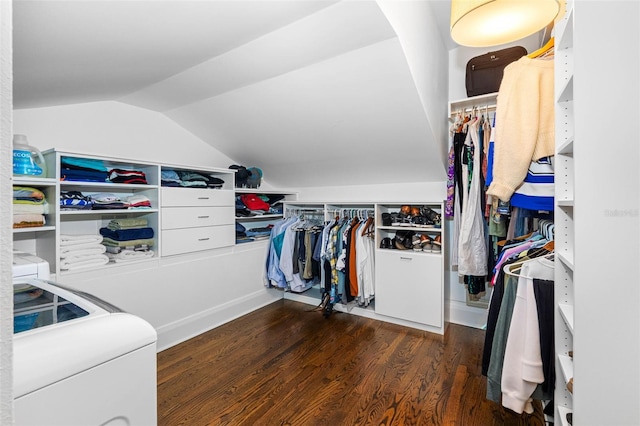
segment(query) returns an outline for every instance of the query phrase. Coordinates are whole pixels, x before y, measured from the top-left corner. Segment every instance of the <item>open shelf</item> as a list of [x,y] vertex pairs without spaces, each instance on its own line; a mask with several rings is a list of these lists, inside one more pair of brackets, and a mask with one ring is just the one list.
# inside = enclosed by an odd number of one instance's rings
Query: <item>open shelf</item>
[[573,334],[574,328],[574,307],[570,305],[564,304],[558,304],[560,313],[570,332]]

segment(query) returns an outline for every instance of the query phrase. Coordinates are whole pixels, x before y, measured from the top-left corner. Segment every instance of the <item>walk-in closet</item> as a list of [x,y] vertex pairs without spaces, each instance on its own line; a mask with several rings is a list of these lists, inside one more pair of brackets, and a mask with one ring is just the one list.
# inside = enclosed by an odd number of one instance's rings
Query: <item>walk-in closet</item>
[[[4,0],[0,2],[0,205],[0,424],[61,424],[254,425],[477,424],[477,425],[640,425],[640,171],[640,144],[632,126],[640,114],[640,0],[506,0],[114,1]],[[83,334],[72,331],[127,314],[139,321],[144,351],[115,342],[90,345],[87,336],[127,336],[137,328],[110,334],[104,326]],[[57,342],[62,335],[68,342],[51,361],[28,351],[33,342]],[[99,368],[133,358],[142,360],[141,353],[157,354],[107,375]],[[83,364],[73,356],[104,344],[109,349]],[[74,410],[85,398],[89,408],[100,397],[105,419],[92,420],[99,410]],[[500,14],[529,4],[534,8],[499,22]],[[65,294],[87,300],[98,308],[79,309]],[[36,286],[42,278],[61,290],[60,296]],[[123,399],[110,386],[119,381],[129,391]],[[130,411],[137,389],[141,399],[137,412]],[[518,33],[503,37],[508,22]]]

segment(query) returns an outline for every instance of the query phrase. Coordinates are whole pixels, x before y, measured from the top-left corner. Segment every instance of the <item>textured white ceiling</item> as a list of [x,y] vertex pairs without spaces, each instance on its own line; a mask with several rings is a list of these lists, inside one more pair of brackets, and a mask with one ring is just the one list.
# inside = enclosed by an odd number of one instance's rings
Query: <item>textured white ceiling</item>
[[[116,100],[163,113],[203,140],[239,163],[262,168],[269,183],[280,186],[302,186],[390,182],[441,181],[445,179],[440,141],[424,111],[429,109],[419,95],[401,41],[376,1],[277,0],[249,1],[170,1],[14,0],[14,99],[16,109],[105,100]],[[448,20],[449,0],[429,1],[435,21]],[[431,58],[447,67],[446,49]],[[439,43],[449,49],[451,41],[447,34]],[[446,98],[426,101],[446,104]],[[446,81],[434,81],[433,85],[446,85]],[[441,39],[437,30],[428,32]]]

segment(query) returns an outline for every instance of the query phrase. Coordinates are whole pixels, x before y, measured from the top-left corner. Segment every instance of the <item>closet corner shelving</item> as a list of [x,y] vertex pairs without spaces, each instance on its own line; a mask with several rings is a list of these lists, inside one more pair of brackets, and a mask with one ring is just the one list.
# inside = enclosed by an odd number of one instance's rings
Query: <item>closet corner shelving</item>
[[[383,315],[423,324],[429,327],[429,331],[444,334],[444,253],[446,247],[442,227],[445,221],[441,220],[440,227],[430,226],[429,227],[412,225],[404,226],[383,225],[382,214],[398,214],[403,205],[420,208],[431,208],[443,217],[443,203],[385,203],[376,205],[376,260],[375,264],[376,274],[376,313]],[[440,243],[440,252],[380,248],[382,239],[389,238],[393,241],[395,234],[402,231],[410,231],[417,235],[427,235],[432,241],[439,237]]]
[[[445,327],[444,316],[444,255],[446,248],[445,233],[442,228],[433,227],[399,226],[382,226],[382,213],[399,212],[403,205],[429,207],[441,215],[443,211],[443,202],[376,203],[372,202],[306,202],[292,201],[285,203],[285,215],[294,214],[313,215],[323,221],[355,211],[374,215],[375,231],[375,296],[368,307],[345,307],[339,303],[334,306],[335,310],[402,325],[438,334],[444,334]],[[441,243],[441,253],[418,252],[412,250],[388,249],[379,248],[383,237],[393,238],[396,232],[409,230],[429,235],[433,238],[440,235]],[[285,292],[285,298],[313,305],[320,303],[321,289],[316,286],[302,293]]]
[[[246,194],[252,194],[268,196],[281,196],[283,199],[273,204],[283,206],[281,213],[267,214],[252,216],[241,216],[235,215],[235,222],[241,224],[247,229],[268,227],[284,217],[284,203],[294,201],[297,197],[297,191],[287,190],[271,189],[269,190],[257,188],[235,188],[235,196],[237,197]],[[265,240],[257,240],[252,242],[242,243],[242,245],[260,243],[261,243]]]
[[573,89],[574,81],[573,35],[574,15],[574,0],[567,0],[566,11],[563,16],[556,21],[555,28],[555,109],[556,144],[555,161],[555,253],[555,313],[554,317],[556,360],[556,384],[554,397],[556,424],[567,425],[566,414],[573,412],[573,395],[567,388],[567,383],[573,376],[573,359],[568,355],[573,349],[574,323],[574,243],[575,228],[574,219],[574,196],[575,192],[574,163],[574,93]]

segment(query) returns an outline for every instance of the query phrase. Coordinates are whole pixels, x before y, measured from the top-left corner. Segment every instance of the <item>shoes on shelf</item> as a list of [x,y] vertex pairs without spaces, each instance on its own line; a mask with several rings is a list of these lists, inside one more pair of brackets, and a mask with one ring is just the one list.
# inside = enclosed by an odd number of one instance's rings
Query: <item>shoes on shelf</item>
[[572,394],[573,394],[573,378],[570,378],[566,385],[568,391]]
[[380,248],[383,249],[393,249],[394,247],[393,243],[391,238],[387,237],[386,237],[381,240]]
[[382,213],[381,217],[382,219],[382,226],[392,226],[392,221],[391,214],[389,213]]
[[421,243],[421,238],[419,235],[415,234],[412,237],[412,249],[415,251],[420,251],[422,250]]
[[422,249],[423,252],[432,252],[432,241],[430,237],[426,234],[422,234],[421,237],[421,242],[420,242]]

